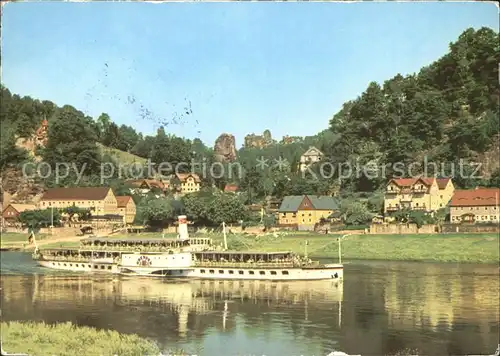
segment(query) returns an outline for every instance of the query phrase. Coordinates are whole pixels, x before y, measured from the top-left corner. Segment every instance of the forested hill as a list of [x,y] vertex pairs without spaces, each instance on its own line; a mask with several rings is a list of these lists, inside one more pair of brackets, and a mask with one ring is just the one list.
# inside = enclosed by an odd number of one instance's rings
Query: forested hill
[[[498,159],[499,113],[499,88],[500,35],[487,27],[478,30],[470,29],[463,32],[456,42],[450,44],[449,52],[417,74],[404,76],[398,75],[382,84],[373,83],[357,98],[344,104],[342,109],[331,119],[329,128],[314,136],[308,137],[291,144],[273,144],[265,148],[243,148],[238,151],[238,159],[247,167],[254,166],[256,158],[262,156],[271,160],[282,156],[292,163],[283,184],[276,184],[276,171],[255,172],[254,182],[271,181],[268,191],[254,194],[278,194],[275,190],[280,186],[280,195],[305,193],[304,186],[314,189],[306,193],[319,193],[311,184],[298,181],[301,188],[295,190],[286,185],[297,175],[294,166],[301,154],[311,145],[318,146],[334,164],[350,161],[375,161],[386,166],[397,162],[408,163],[425,158],[429,161],[451,163],[464,159],[484,162],[490,157],[484,180],[455,178],[457,186],[468,187],[489,182],[491,173],[498,177]],[[53,166],[58,162],[74,163],[78,166],[85,164],[87,176],[82,184],[95,184],[94,179],[99,172],[99,162],[121,160],[122,155],[109,156],[110,148],[116,152],[128,152],[127,162],[136,158],[150,158],[155,162],[189,162],[193,159],[213,159],[213,150],[198,139],[191,140],[171,135],[161,127],[155,136],[144,136],[132,127],[114,123],[105,112],[97,118],[93,118],[68,105],[60,107],[49,101],[42,101],[13,94],[2,85],[0,118],[1,130],[1,148],[0,167],[3,177],[8,168],[14,169],[24,162],[33,159],[15,143],[20,138],[33,136],[43,119],[48,119],[48,133],[46,147],[35,147],[36,155]],[[354,177],[342,181],[343,191],[376,191],[392,173],[390,166],[383,175],[369,179],[363,176]],[[326,191],[338,176],[334,173],[325,186]],[[247,181],[242,186],[252,185]]]
[[[416,74],[404,76],[399,74],[381,84],[372,82],[364,92],[356,99],[345,103],[342,109],[330,120],[330,130],[339,135],[339,139],[323,149],[338,161],[344,161],[361,156],[365,159],[374,159],[389,164],[419,160],[426,156],[429,162],[457,162],[460,158],[478,161],[485,160],[488,152],[495,149],[491,145],[498,145],[500,81],[499,77],[500,49],[500,38],[498,33],[488,28],[482,28],[478,30],[468,29],[461,34],[457,41],[450,44],[448,53]],[[377,181],[366,181],[358,183],[368,188],[381,182]],[[497,165],[490,163],[487,174],[498,168],[498,156],[494,160]],[[474,183],[460,182],[466,185]]]

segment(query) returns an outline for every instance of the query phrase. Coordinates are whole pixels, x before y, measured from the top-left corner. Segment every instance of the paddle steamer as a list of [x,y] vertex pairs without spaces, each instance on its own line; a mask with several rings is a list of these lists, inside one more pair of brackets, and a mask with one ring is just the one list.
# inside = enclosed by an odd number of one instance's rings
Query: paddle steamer
[[78,249],[54,249],[40,250],[36,247],[33,257],[42,267],[72,271],[100,272],[127,275],[136,275],[231,280],[318,280],[343,278],[343,264],[323,264],[295,254],[291,252],[257,252],[223,251],[215,247],[210,238],[189,238],[186,217],[179,216],[179,235],[177,239],[117,239],[105,238],[83,239]]

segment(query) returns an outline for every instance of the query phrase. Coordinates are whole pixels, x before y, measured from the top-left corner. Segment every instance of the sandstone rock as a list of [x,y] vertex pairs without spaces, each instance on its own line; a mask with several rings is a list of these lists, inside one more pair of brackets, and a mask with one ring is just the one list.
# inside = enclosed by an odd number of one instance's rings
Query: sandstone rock
[[265,130],[263,134],[264,135],[257,135],[253,134],[253,133],[246,136],[245,135],[244,143],[245,147],[250,148],[263,148],[273,144],[274,140],[273,142],[272,136],[270,130]]
[[214,146],[214,151],[215,159],[220,162],[233,162],[237,158],[236,150],[236,146],[235,139],[234,135],[223,133],[217,139]]

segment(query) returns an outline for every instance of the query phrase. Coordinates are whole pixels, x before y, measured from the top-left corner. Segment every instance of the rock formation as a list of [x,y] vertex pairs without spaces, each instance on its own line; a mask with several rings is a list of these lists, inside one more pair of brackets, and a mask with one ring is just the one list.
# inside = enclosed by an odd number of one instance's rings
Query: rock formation
[[299,142],[302,140],[302,137],[298,136],[293,136],[285,135],[287,136],[283,136],[281,142],[279,143],[284,144],[290,144],[294,143]]
[[245,137],[244,142],[244,146],[248,148],[263,148],[268,146],[272,144],[273,142],[272,136],[270,130],[265,130],[263,134],[264,135],[257,135],[253,134],[253,133],[246,136]]
[[16,146],[24,149],[33,157],[34,157],[37,162],[41,159],[36,154],[36,149],[39,147],[45,147],[47,143],[48,139],[48,122],[45,118],[41,123],[40,127],[36,131],[31,137],[18,137],[16,140]]
[[219,162],[233,162],[237,158],[236,149],[235,138],[232,134],[222,133],[217,139],[214,146],[214,153],[215,159]]

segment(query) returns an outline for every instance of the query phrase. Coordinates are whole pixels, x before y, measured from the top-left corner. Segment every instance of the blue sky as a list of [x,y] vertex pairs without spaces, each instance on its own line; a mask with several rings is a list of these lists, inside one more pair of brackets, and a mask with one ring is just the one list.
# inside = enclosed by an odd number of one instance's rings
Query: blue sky
[[[446,53],[449,42],[454,41],[466,28],[487,26],[498,30],[498,8],[492,3],[399,3],[395,2],[377,3],[265,3],[245,2],[223,3],[164,3],[160,4],[120,2],[90,3],[6,3],[2,20],[2,81],[12,92],[52,101],[59,105],[70,104],[94,117],[106,111],[116,123],[127,124],[146,134],[154,133],[159,122],[170,122],[165,131],[189,138],[199,137],[210,146],[221,132],[233,133],[240,147],[246,134],[270,129],[275,139],[285,135],[312,135],[327,127],[329,119],[339,110],[344,102],[360,95],[371,81],[382,82],[399,73],[413,73]],[[174,123],[171,118],[182,113],[190,101],[192,113]]]

